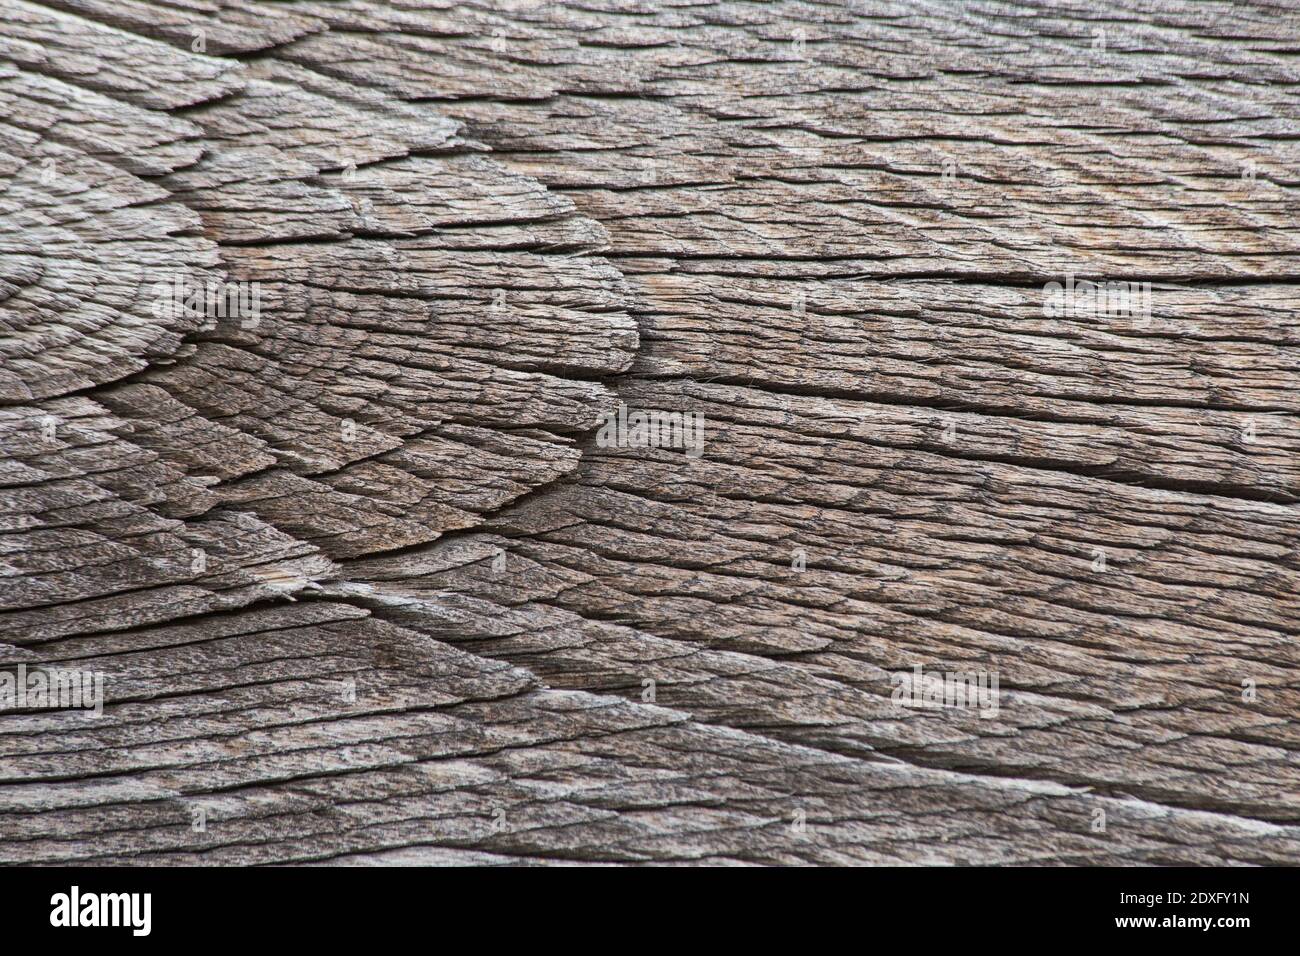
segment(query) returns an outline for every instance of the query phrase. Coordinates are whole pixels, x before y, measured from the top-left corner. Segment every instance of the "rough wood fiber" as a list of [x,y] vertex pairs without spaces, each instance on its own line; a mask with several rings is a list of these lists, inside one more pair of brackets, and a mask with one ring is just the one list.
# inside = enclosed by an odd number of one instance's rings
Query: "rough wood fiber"
[[[104,673],[103,716],[34,708],[0,714],[0,860],[7,863],[1300,863],[1300,197],[1300,15],[1291,3],[876,2],[396,1],[164,3],[0,0],[0,670],[43,665]],[[998,711],[898,707],[892,675],[915,668],[998,674]],[[606,447],[595,427],[618,406],[702,414],[704,449]],[[1149,314],[1044,314],[1045,284],[1067,278],[1151,284]],[[257,283],[257,322],[158,312],[156,282]]]

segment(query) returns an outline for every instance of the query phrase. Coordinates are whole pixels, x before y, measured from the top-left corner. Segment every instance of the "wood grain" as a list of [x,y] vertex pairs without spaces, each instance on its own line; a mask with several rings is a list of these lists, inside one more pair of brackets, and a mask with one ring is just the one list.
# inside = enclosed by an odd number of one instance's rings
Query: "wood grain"
[[[1294,864],[1300,861],[1300,120],[1300,15],[1290,2],[799,2],[347,0],[343,2],[0,0],[0,668],[76,668],[106,675],[103,716],[29,707],[0,713],[0,861],[12,864]],[[997,674],[998,709],[900,707],[896,678],[915,669]],[[618,407],[703,415],[704,448],[608,446],[596,429]],[[256,283],[256,321],[158,311],[156,283]],[[1052,313],[1045,286],[1079,280],[1149,285],[1149,311]]]

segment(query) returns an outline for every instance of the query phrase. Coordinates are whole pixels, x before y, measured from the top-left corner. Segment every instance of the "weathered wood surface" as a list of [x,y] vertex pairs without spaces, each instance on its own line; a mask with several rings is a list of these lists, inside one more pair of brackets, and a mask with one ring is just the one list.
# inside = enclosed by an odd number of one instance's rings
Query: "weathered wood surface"
[[[10,863],[1300,863],[1300,99],[1300,13],[1292,3],[709,2],[422,0],[165,5],[135,0],[0,1],[0,662],[104,671],[103,716],[38,709],[0,714],[0,860]],[[703,413],[705,452],[601,447],[595,425],[615,406]],[[897,707],[890,675],[913,668],[997,672],[999,713]],[[260,283],[258,324],[157,313],[153,285],[176,276]],[[1068,276],[1152,283],[1150,317],[1044,316],[1044,284]]]

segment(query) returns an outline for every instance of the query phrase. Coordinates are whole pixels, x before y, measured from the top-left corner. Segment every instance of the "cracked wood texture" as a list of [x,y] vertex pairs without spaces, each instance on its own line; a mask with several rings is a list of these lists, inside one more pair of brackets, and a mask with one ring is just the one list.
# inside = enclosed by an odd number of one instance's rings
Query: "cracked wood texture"
[[[29,707],[0,714],[0,861],[12,864],[510,864],[566,862],[764,864],[1267,864],[1300,862],[1300,214],[1300,13],[1293,2],[795,0],[349,0],[345,2],[0,0],[0,665],[102,671],[103,716]],[[891,676],[914,668],[998,674],[999,711],[898,707]],[[595,427],[617,406],[703,414],[705,449],[606,447]],[[1151,284],[1149,315],[1045,315],[1044,284],[1070,277]],[[157,309],[156,283],[257,283],[257,323]]]

